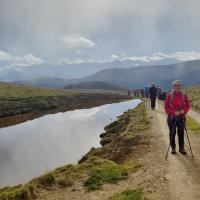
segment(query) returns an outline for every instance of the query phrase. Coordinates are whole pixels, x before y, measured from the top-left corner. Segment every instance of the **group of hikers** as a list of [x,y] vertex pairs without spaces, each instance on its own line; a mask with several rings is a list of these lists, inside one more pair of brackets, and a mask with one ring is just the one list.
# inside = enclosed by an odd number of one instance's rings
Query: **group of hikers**
[[[135,89],[134,88],[133,93],[135,97],[144,97],[148,98],[150,94],[150,91],[149,91],[151,87],[146,87],[143,89]],[[160,94],[161,96],[162,90],[160,86],[157,86],[156,89],[156,94],[159,98]],[[153,85],[155,86],[154,83]]]
[[[171,145],[171,152],[172,154],[176,154],[176,146],[175,139],[176,133],[177,131],[179,147],[179,152],[184,155],[187,155],[186,151],[184,147],[184,130],[188,131],[187,130],[185,125],[186,121],[185,115],[186,115],[190,108],[190,102],[188,98],[182,91],[182,83],[180,80],[176,80],[172,82],[173,90],[171,91],[166,92],[162,92],[162,90],[158,85],[157,88],[153,82],[150,87],[146,87],[145,89],[135,89],[134,92],[134,96],[137,97],[142,96],[140,97],[145,97],[149,98],[150,103],[152,111],[153,110],[155,110],[156,100],[157,97],[163,100],[165,100],[164,105],[165,112],[167,113],[167,121],[169,129],[169,148]],[[190,147],[191,152],[192,154],[191,145]],[[167,159],[168,152],[167,150],[167,154],[166,157]],[[188,141],[190,145],[189,139],[188,137]],[[165,95],[162,97],[163,93]]]

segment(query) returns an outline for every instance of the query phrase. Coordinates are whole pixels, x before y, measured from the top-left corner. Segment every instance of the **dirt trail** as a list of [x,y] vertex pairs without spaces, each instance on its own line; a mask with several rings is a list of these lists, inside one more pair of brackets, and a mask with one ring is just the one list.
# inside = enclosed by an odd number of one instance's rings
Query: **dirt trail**
[[[184,156],[179,153],[175,155],[171,155],[169,152],[168,159],[166,162],[169,166],[166,176],[168,181],[169,181],[170,199],[175,200],[195,200],[200,199],[200,160],[198,155],[200,151],[200,137],[196,136],[192,134],[189,134],[190,139],[194,155],[194,160],[191,156],[189,149],[187,138],[185,136],[185,144],[188,155]],[[169,143],[168,132],[168,128],[166,122],[166,116],[161,103],[157,103],[157,109],[154,114],[155,120],[158,122],[159,126],[158,128],[166,144],[166,151]],[[193,111],[188,114],[200,122],[200,118],[199,114]],[[167,152],[163,152],[163,159],[166,153]]]

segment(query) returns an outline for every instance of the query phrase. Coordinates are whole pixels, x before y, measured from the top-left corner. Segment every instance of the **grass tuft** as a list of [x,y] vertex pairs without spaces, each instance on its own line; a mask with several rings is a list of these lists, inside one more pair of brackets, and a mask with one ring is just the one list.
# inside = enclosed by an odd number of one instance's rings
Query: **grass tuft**
[[108,199],[110,200],[141,200],[142,198],[142,192],[143,191],[139,190],[126,189],[126,190],[120,193],[116,193],[112,196]]
[[193,131],[193,133],[198,134],[196,135],[200,135],[200,125],[196,120],[191,117],[187,116],[186,125],[189,129]]
[[108,160],[103,160],[103,162],[99,163],[99,164],[92,167],[91,169],[89,178],[85,181],[84,186],[88,188],[90,190],[99,189],[102,185],[104,183],[115,183],[120,180],[128,177],[128,171],[123,165],[119,165],[112,161]]

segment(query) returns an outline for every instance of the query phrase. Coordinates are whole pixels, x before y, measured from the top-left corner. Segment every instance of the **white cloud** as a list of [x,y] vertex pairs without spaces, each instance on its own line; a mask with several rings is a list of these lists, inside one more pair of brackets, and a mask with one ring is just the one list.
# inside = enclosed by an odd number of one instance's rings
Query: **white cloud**
[[10,60],[11,56],[10,54],[4,51],[0,50],[0,61],[6,61]]
[[18,67],[29,66],[36,65],[44,63],[44,60],[41,58],[35,56],[29,53],[25,54],[27,55],[21,56],[23,57],[17,56],[13,57],[13,61],[14,61],[12,64],[13,67]]
[[66,47],[71,49],[72,48],[90,48],[95,46],[95,43],[89,39],[85,37],[81,36],[77,36],[75,35],[73,36],[66,36],[61,39],[61,40],[65,45]]
[[170,54],[166,54],[161,52],[156,53],[150,56],[132,56],[128,57],[123,54],[124,55],[120,55],[112,54],[110,58],[102,60],[84,59],[69,60],[64,58],[60,59],[59,63],[64,64],[74,64],[93,63],[105,63],[117,61],[121,61],[121,62],[125,61],[129,61],[138,62],[133,65],[138,66],[139,63],[149,63],[153,61],[156,61],[168,59],[173,59],[179,61],[183,61],[196,60],[200,59],[200,52],[196,52],[192,51],[190,52],[178,52]]
[[114,54],[111,55],[111,60],[113,60],[114,61],[119,59],[119,56]]
[[22,56],[18,56],[12,55],[10,53],[3,51],[0,50],[0,61],[6,61],[7,65],[8,65],[7,68],[17,67],[21,67],[28,66],[36,65],[44,63],[44,60],[42,58],[34,56],[33,54],[28,53]]
[[64,64],[81,64],[86,63],[88,62],[81,59],[74,60],[70,60],[61,58],[59,62],[59,63]]
[[124,57],[120,59],[122,61],[127,60],[134,61],[143,62],[147,63],[153,61],[157,61],[167,59],[174,59],[179,61],[183,61],[196,60],[200,59],[200,52],[190,51],[188,52],[178,52],[170,54],[166,54],[161,52],[159,52],[150,56],[138,56]]
[[181,61],[196,60],[200,59],[200,52],[196,52],[192,51],[193,52],[178,52],[168,55],[169,58],[173,58]]
[[127,60],[133,61],[146,62],[150,62],[150,60],[148,56],[141,57],[135,56],[131,56],[133,57],[128,57]]

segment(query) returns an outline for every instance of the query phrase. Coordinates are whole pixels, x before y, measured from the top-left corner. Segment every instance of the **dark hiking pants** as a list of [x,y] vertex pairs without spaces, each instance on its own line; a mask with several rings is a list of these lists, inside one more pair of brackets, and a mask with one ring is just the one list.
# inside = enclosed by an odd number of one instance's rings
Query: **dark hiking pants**
[[151,108],[154,109],[155,107],[156,97],[150,97],[151,101]]
[[184,147],[184,127],[185,119],[181,117],[172,117],[168,116],[167,123],[168,121],[169,132],[169,136],[170,142],[172,149],[175,149],[176,146],[175,141],[175,137],[177,131],[178,135],[179,149],[185,148]]

